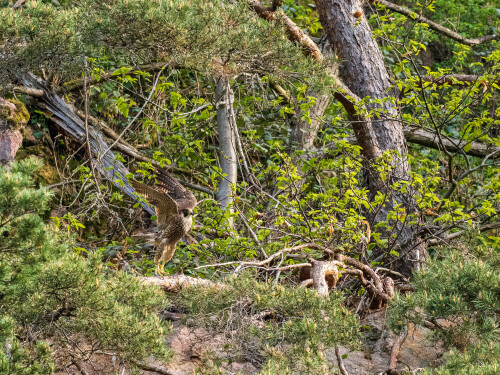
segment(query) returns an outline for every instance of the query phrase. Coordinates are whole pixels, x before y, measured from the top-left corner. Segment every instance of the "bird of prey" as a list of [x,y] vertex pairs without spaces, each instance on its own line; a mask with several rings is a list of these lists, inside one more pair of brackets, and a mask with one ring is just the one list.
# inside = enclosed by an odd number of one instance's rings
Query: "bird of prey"
[[155,169],[156,184],[151,187],[135,181],[130,181],[137,193],[145,197],[147,201],[154,205],[157,216],[158,228],[158,233],[155,243],[157,248],[154,260],[155,264],[155,272],[161,277],[164,273],[164,266],[174,255],[178,241],[191,229],[193,221],[193,209],[197,205],[197,201],[193,193],[185,188],[175,179],[163,169]]

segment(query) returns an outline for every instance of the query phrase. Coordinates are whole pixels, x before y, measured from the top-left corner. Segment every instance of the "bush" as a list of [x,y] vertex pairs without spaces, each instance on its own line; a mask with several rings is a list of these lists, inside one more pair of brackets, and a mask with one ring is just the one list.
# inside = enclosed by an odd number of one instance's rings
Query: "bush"
[[390,305],[389,316],[390,325],[395,330],[401,330],[409,323],[422,324],[426,321],[435,324],[434,339],[440,339],[452,349],[444,366],[428,373],[445,374],[494,374],[500,366],[499,344],[500,340],[498,314],[500,310],[500,275],[498,271],[498,251],[492,248],[476,247],[474,251],[459,251],[455,249],[444,249],[444,259],[432,259],[426,269],[416,274],[414,284],[415,291],[405,296],[397,295]]
[[[51,193],[43,188],[34,188],[33,172],[40,166],[40,162],[31,158],[12,165],[10,171],[0,168],[0,225],[3,235],[0,245],[2,260],[0,264],[0,314],[5,317],[0,321],[0,374],[50,374],[55,366],[50,360],[51,350],[58,350],[58,358],[73,361],[100,350],[113,351],[119,358],[140,360],[152,355],[165,358],[168,353],[164,343],[166,328],[154,313],[166,304],[161,290],[142,285],[136,277],[122,273],[107,272],[98,254],[89,254],[87,259],[77,255],[72,250],[69,238],[43,222],[42,216],[47,211]],[[76,350],[77,341],[83,350]]]
[[324,354],[325,349],[340,345],[356,346],[359,338],[358,319],[342,305],[342,296],[337,293],[330,294],[328,298],[321,297],[315,291],[304,288],[289,288],[264,282],[257,282],[254,275],[249,272],[236,278],[227,279],[224,287],[219,289],[209,288],[191,288],[181,294],[178,301],[181,307],[188,312],[187,322],[197,325],[201,325],[216,333],[223,333],[231,337],[235,356],[242,355],[253,357],[256,361],[261,363],[263,373],[289,374],[319,374],[332,373]]

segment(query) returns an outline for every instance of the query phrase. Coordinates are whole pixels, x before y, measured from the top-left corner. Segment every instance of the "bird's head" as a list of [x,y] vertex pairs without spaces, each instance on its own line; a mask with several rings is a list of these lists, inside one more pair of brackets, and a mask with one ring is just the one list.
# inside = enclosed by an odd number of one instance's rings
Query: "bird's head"
[[187,217],[192,216],[194,215],[194,212],[192,210],[184,209],[179,213],[185,218],[189,218]]

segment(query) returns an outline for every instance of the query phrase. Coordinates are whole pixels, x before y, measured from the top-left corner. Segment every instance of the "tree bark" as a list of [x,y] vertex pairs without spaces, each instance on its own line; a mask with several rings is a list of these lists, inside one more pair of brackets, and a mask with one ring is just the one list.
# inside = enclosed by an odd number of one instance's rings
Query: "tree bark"
[[[220,165],[222,173],[219,189],[216,194],[216,198],[223,210],[229,210],[232,214],[233,210],[232,206],[233,200],[232,186],[237,183],[237,161],[235,137],[234,131],[230,117],[230,107],[232,107],[234,101],[228,78],[223,77],[219,77],[216,84],[215,97],[217,112],[217,125],[219,140],[219,151]],[[233,222],[231,219],[229,223],[232,227]]]
[[[378,146],[381,152],[393,150],[398,152],[399,157],[395,157],[392,164],[393,170],[389,183],[410,180],[410,168],[406,157],[407,153],[407,146],[399,114],[395,105],[388,98],[396,97],[396,93],[391,84],[389,74],[385,66],[382,54],[374,38],[364,15],[361,0],[317,0],[316,3],[321,23],[330,43],[342,61],[339,67],[339,75],[345,85],[357,96],[361,98],[380,99],[380,103],[368,103],[366,107],[370,110],[383,110],[383,118],[374,114],[371,120],[374,135]],[[389,192],[384,183],[373,173],[366,173],[367,179],[365,183],[373,196],[380,191],[386,194],[391,193],[393,198],[375,215],[368,213],[371,224],[386,220],[389,211],[393,210],[396,204],[402,204],[407,214],[415,212],[415,204],[412,191],[405,193]],[[397,236],[396,240],[398,244],[405,244],[412,243],[415,239],[416,227],[395,223]],[[421,248],[417,247],[411,254],[407,254],[406,258],[398,263],[397,267],[404,275],[409,275],[414,266],[414,262],[422,258]],[[374,136],[365,134],[364,128],[355,132],[359,144],[363,147],[361,140]],[[376,161],[372,157],[365,161],[369,171],[369,165]],[[361,11],[361,17],[356,17],[352,14]],[[366,159],[368,154],[364,153]]]

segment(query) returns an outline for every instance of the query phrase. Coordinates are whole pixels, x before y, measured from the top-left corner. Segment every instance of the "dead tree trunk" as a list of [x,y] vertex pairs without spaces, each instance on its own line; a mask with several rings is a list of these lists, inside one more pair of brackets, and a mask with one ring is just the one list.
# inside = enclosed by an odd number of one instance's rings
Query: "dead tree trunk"
[[[232,213],[233,194],[232,187],[237,181],[237,160],[235,139],[235,135],[230,116],[230,110],[234,101],[229,82],[229,78],[219,77],[216,82],[215,99],[217,111],[217,125],[219,141],[219,151],[220,165],[222,173],[219,189],[216,194],[216,198],[223,210],[228,210]],[[228,223],[232,226],[232,220]]]
[[[374,173],[366,173],[366,179],[365,183],[372,195],[376,194],[381,191],[391,197],[382,209],[375,214],[367,214],[372,224],[385,220],[388,214],[396,204],[402,204],[407,214],[415,212],[415,205],[412,192],[402,193],[390,190],[387,185],[400,181],[408,181],[410,169],[407,159],[407,147],[400,116],[395,105],[388,100],[383,100],[397,95],[391,84],[389,74],[385,66],[382,54],[373,36],[370,28],[363,13],[361,0],[317,0],[316,3],[321,22],[330,43],[341,60],[339,67],[339,76],[345,85],[356,95],[361,98],[380,99],[382,104],[372,103],[367,105],[368,109],[383,109],[383,113],[380,117],[375,116],[371,119],[373,131],[378,145],[381,152],[392,150],[397,151],[400,156],[395,158],[392,164],[393,170],[392,175],[388,183],[383,183]],[[404,244],[406,248],[411,249],[416,239],[417,226],[397,224],[395,230],[397,237],[392,246],[404,253],[406,249],[398,248]],[[408,276],[417,261],[422,258],[421,248],[417,247],[398,262],[398,269]],[[355,132],[359,143],[361,139],[374,136],[365,134],[362,128]],[[365,160],[367,168],[376,160]]]
[[[116,159],[104,138],[104,135],[89,125],[89,140],[86,139],[85,128],[85,124],[74,111],[56,92],[49,88],[44,81],[29,72],[20,78],[25,88],[33,93],[36,93],[39,98],[38,106],[52,114],[51,120],[55,123],[67,134],[79,143],[84,145],[88,140],[92,154],[88,157],[95,157],[95,165],[98,172],[108,180],[116,187],[137,201],[137,196],[134,195],[135,190],[128,181],[126,176],[130,173],[123,163]],[[140,201],[143,208],[153,216],[155,213],[154,209],[145,203]]]

